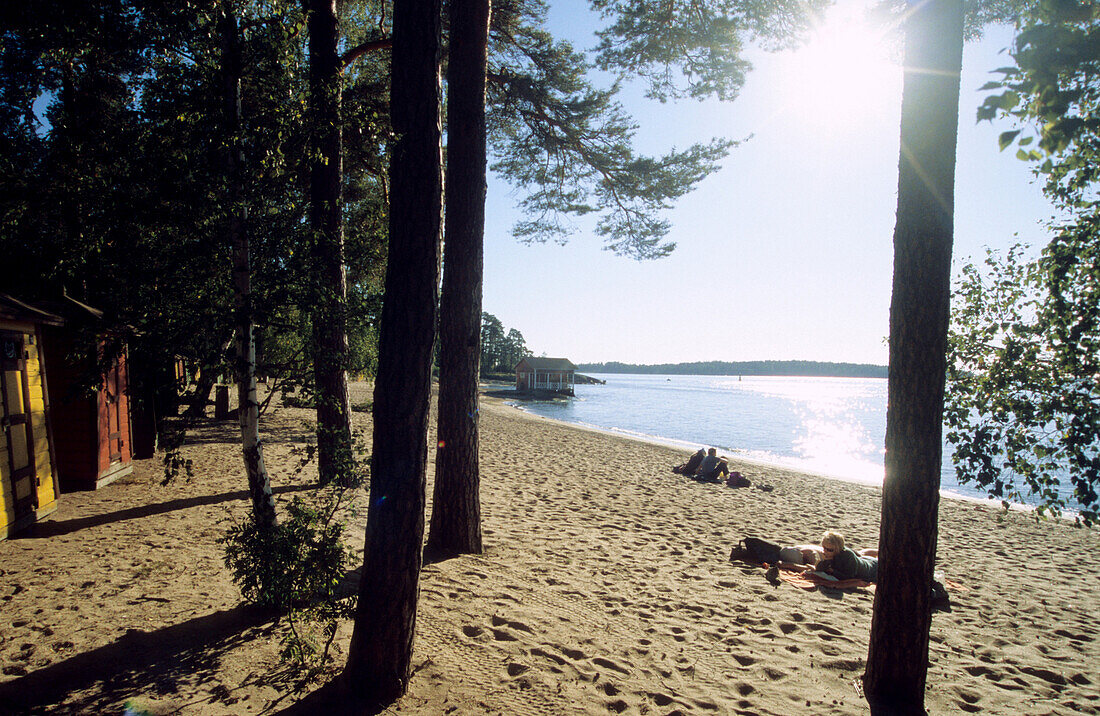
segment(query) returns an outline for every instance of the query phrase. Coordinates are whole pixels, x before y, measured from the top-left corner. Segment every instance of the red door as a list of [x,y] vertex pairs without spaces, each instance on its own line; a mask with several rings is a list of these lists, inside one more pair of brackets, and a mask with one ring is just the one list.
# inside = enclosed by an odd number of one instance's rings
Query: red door
[[122,462],[128,431],[124,431],[128,417],[123,405],[126,398],[125,360],[120,357],[118,361],[106,375],[103,389],[100,396],[101,445],[100,474],[111,471]]

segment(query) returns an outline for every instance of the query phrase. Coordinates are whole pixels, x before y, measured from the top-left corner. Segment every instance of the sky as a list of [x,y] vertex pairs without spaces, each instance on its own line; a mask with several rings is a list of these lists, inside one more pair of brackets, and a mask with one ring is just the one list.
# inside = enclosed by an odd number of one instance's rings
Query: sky
[[[644,364],[704,361],[806,360],[886,364],[899,146],[901,85],[900,50],[864,27],[861,0],[840,0],[805,47],[780,53],[751,52],[754,68],[736,102],[648,102],[639,87],[628,87],[622,102],[638,123],[638,151],[657,155],[717,136],[749,140],[734,148],[716,171],[666,214],[677,249],[667,258],[640,262],[608,252],[588,221],[581,221],[567,244],[523,245],[511,236],[511,227],[520,217],[512,187],[490,176],[487,200],[483,309],[523,334],[533,354],[567,358],[576,363],[617,361]],[[1027,164],[998,149],[996,137],[1010,126],[974,120],[992,70],[1010,63],[1001,51],[1011,43],[1011,27],[993,27],[964,50],[956,179],[955,272],[965,259],[981,260],[987,247],[1002,249],[1016,243],[1045,244],[1043,223],[1054,216]],[[584,0],[551,2],[550,29],[579,48],[592,48],[599,19],[588,12]]]

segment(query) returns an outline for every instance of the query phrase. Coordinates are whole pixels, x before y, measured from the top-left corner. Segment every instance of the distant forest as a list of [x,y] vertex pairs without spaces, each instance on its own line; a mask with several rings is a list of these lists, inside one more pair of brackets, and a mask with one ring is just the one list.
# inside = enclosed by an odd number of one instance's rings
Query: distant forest
[[838,363],[807,361],[758,361],[736,362],[707,361],[703,362],[647,365],[629,364],[617,362],[579,364],[576,370],[587,373],[675,374],[686,375],[796,376],[825,377],[865,377],[886,378],[889,372],[886,366],[868,364]]

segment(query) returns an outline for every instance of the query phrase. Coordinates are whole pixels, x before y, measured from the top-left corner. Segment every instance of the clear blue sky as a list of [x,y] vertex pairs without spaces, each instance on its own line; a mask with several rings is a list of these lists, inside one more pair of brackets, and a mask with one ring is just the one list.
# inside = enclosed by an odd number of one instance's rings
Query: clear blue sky
[[[775,54],[753,51],[754,68],[739,99],[731,103],[685,101],[663,105],[645,100],[638,88],[630,88],[623,102],[639,122],[639,149],[655,155],[716,136],[753,138],[732,151],[720,168],[668,213],[677,250],[668,258],[643,263],[611,254],[583,221],[567,245],[521,245],[510,236],[518,215],[509,185],[490,177],[487,205],[484,310],[522,332],[533,353],[585,362],[650,363],[778,359],[886,363],[898,157],[901,78],[897,47],[889,50],[858,29],[860,0],[843,0],[830,13],[831,22],[803,49]],[[1007,127],[974,122],[974,113],[991,70],[1009,63],[999,52],[1011,42],[1011,28],[997,27],[966,47],[961,92],[956,197],[955,262],[1022,240],[1039,244],[1045,233],[1040,223],[1053,215],[1025,163],[997,149],[996,136]],[[596,21],[583,0],[553,1],[551,28],[580,48],[591,48]]]

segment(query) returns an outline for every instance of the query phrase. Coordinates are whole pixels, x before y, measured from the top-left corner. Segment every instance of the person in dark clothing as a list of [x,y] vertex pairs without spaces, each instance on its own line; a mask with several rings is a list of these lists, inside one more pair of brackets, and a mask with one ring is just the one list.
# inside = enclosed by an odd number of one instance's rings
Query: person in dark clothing
[[686,462],[680,465],[673,467],[673,472],[679,474],[690,476],[694,475],[700,464],[706,456],[706,448],[701,448],[696,452]]
[[717,457],[716,448],[709,448],[707,455],[702,461],[695,472],[695,476],[698,480],[706,482],[718,482],[721,476],[729,477],[729,469],[725,459]]
[[875,582],[877,578],[877,550],[863,550],[859,553],[846,547],[843,536],[837,532],[829,531],[823,535],[821,542],[824,559],[816,567],[816,571],[831,575],[839,580],[858,579],[869,582]]

